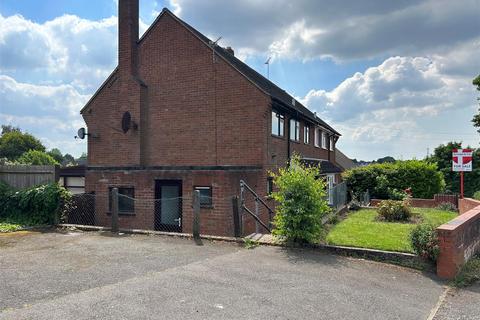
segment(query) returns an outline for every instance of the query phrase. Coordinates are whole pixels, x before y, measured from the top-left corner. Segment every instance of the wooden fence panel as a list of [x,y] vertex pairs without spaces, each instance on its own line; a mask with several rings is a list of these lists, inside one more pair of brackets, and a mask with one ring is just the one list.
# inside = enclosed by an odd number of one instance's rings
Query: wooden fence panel
[[0,165],[0,180],[5,182],[16,189],[23,189],[47,183],[57,182],[59,178],[59,167],[51,165]]

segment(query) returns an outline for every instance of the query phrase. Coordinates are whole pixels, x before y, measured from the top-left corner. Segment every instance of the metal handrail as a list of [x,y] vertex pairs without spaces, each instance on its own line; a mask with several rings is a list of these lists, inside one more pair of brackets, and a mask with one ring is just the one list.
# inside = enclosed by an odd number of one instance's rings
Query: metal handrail
[[[271,230],[271,226],[272,216],[274,212],[265,202],[265,201],[258,196],[254,190],[250,187],[242,180],[240,180],[240,208],[244,211],[251,215],[255,220],[257,224],[256,231],[258,234],[259,230],[259,225],[266,229],[270,234]],[[245,198],[244,194],[245,190],[249,191],[254,197],[255,203],[255,214],[249,209],[245,206]],[[268,210],[269,216],[269,221],[270,227],[263,223],[259,217],[259,208],[258,203],[260,203]]]

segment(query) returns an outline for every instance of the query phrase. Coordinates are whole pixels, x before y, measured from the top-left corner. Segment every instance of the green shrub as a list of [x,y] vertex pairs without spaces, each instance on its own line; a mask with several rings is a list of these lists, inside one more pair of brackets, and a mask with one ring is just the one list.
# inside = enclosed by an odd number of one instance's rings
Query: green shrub
[[473,256],[467,263],[463,265],[453,282],[454,285],[458,287],[465,287],[470,285],[480,280],[480,256]]
[[379,217],[383,220],[391,222],[404,222],[408,221],[413,217],[413,213],[407,201],[389,200],[384,200],[379,203],[377,210]]
[[419,160],[408,160],[406,161],[397,161],[393,163],[374,164],[366,166],[353,168],[344,172],[343,178],[349,188],[354,194],[359,195],[369,190],[372,198],[383,199],[400,199],[404,196],[403,189],[411,188],[413,198],[433,198],[433,195],[442,191],[446,185],[442,173],[438,171],[435,163],[431,163]]
[[43,185],[19,191],[6,193],[8,194],[2,197],[2,210],[0,213],[0,219],[7,221],[16,221],[28,225],[51,224],[55,223],[60,217],[62,208],[64,204],[68,204],[71,198],[71,194],[65,189],[56,183]]
[[410,235],[410,239],[413,250],[420,256],[424,258],[435,262],[437,260],[440,250],[438,237],[435,229],[432,225],[428,224],[420,224],[413,229]]
[[274,220],[275,229],[273,231],[274,234],[284,236],[286,241],[305,243],[313,243],[319,240],[323,232],[322,217],[331,212],[326,199],[326,185],[323,179],[317,179],[319,172],[318,167],[306,167],[302,165],[298,156],[294,155],[289,166],[285,168],[281,168],[278,174],[272,174],[276,186],[278,191],[272,193],[272,197],[278,202],[276,214]]
[[441,202],[437,207],[437,209],[445,211],[457,211],[457,208],[453,203],[449,202]]
[[473,198],[477,200],[480,200],[480,191],[476,191],[473,195]]
[[47,153],[43,151],[35,150],[29,150],[23,154],[17,159],[17,163],[21,164],[38,165],[55,165],[59,163],[52,157],[52,156]]

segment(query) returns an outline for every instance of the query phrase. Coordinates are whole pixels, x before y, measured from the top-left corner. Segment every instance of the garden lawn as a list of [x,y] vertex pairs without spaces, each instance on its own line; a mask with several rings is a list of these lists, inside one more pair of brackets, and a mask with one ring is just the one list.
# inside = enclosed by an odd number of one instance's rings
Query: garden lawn
[[0,233],[11,232],[13,232],[19,230],[23,228],[23,225],[15,223],[4,222],[0,221]]
[[[397,223],[376,221],[377,211],[373,209],[362,209],[357,212],[349,214],[347,218],[335,225],[328,234],[326,240],[327,244],[357,247],[376,249],[390,251],[408,252],[413,253],[409,238],[410,232],[417,225],[413,223]],[[446,211],[435,209],[413,208],[413,211],[418,213],[422,218],[422,223],[429,223],[436,227],[452,219],[458,215],[456,212]]]

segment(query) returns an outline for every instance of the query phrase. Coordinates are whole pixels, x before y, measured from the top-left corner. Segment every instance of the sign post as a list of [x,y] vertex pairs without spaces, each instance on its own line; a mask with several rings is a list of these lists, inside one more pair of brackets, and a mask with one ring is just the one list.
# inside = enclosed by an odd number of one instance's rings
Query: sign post
[[460,172],[460,197],[463,198],[464,194],[464,172],[468,172],[472,171],[472,167],[473,151],[470,149],[453,149],[452,156],[452,171],[456,172]]

